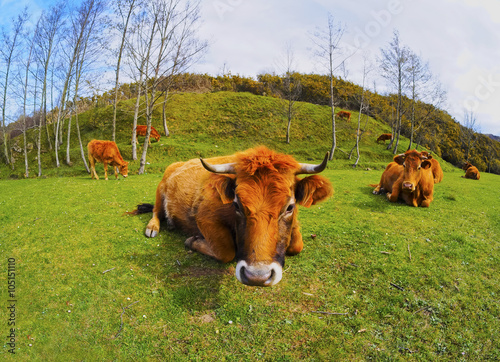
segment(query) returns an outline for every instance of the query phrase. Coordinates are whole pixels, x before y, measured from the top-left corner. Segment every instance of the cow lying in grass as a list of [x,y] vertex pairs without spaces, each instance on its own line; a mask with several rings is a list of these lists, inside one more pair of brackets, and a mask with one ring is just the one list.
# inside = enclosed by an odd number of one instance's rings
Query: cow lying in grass
[[108,180],[107,168],[110,164],[115,172],[115,178],[118,179],[118,169],[121,176],[128,177],[128,162],[124,161],[115,142],[102,140],[92,140],[87,144],[88,151],[88,155],[91,171],[91,178],[99,179],[99,178],[95,170],[95,161],[100,162],[104,164],[105,180]]
[[442,181],[443,177],[443,172],[441,167],[439,163],[436,159],[431,157],[431,153],[422,150],[421,155],[422,155],[428,158],[431,163],[431,170],[433,175],[434,181],[435,184],[439,183]]
[[428,207],[433,200],[434,177],[431,168],[432,165],[430,160],[432,156],[425,154],[425,155],[415,150],[411,150],[394,157],[394,162],[389,163],[382,175],[380,182],[373,191],[374,194],[379,194],[385,192],[388,200],[392,202],[402,200],[411,206],[415,206]]
[[463,177],[471,179],[479,180],[480,178],[480,174],[477,168],[468,162],[466,162],[462,168],[462,169],[466,171],[465,176],[461,176]]
[[261,146],[233,155],[203,160],[195,159],[185,162],[179,162],[168,166],[156,191],[155,205],[141,204],[132,214],[153,211],[153,215],[146,228],[145,234],[149,237],[157,236],[160,229],[160,220],[166,219],[168,226],[178,228],[190,235],[184,243],[188,248],[214,258],[222,262],[229,262],[237,258],[236,278],[246,285],[270,286],[280,282],[286,255],[295,255],[303,249],[303,242],[297,218],[299,205],[308,207],[329,198],[333,193],[333,188],[326,178],[316,175],[300,179],[296,175],[318,173],[326,169],[328,153],[320,165],[300,164],[291,156],[280,154]]

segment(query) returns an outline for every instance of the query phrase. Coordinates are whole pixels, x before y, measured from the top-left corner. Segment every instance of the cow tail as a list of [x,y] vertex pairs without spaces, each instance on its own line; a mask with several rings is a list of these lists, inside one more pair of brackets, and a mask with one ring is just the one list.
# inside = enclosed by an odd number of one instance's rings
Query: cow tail
[[126,214],[133,215],[137,215],[147,213],[149,213],[153,211],[154,206],[155,205],[151,204],[144,203],[142,204],[137,205],[137,209],[134,210],[130,212],[126,212]]

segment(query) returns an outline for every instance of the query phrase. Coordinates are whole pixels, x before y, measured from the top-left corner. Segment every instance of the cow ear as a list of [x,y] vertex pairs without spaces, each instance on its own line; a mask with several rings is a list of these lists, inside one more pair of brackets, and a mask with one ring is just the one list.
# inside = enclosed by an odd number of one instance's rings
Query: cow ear
[[430,161],[426,160],[425,160],[421,163],[421,167],[424,169],[427,169],[431,167],[432,165],[432,163]]
[[225,204],[233,202],[235,197],[235,178],[230,176],[225,176],[216,174],[212,174],[211,176],[210,184],[214,193],[213,197],[220,197],[223,204]]
[[306,177],[298,181],[296,185],[295,196],[297,202],[302,206],[309,207],[326,199],[333,195],[333,188],[331,184],[325,177],[318,175],[314,175],[312,176]]
[[400,165],[403,165],[404,161],[404,155],[396,155],[398,156],[394,156],[393,161]]

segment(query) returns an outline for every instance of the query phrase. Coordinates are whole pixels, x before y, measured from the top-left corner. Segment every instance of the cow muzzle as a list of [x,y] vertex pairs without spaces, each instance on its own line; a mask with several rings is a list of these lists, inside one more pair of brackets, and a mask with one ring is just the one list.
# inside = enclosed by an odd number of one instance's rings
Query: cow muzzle
[[255,286],[271,286],[277,284],[281,280],[282,276],[282,267],[278,262],[273,262],[269,264],[263,263],[258,263],[254,265],[249,265],[245,260],[241,260],[237,263],[236,270],[236,278],[242,283],[246,285]]
[[410,191],[410,192],[414,191],[414,184],[410,182],[406,181],[402,183],[402,189],[405,191]]

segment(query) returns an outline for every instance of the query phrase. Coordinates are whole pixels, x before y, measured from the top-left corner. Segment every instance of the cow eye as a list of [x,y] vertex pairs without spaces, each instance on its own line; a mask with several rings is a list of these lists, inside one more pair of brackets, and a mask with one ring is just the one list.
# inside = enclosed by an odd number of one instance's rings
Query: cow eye
[[292,204],[288,205],[288,206],[286,210],[286,213],[290,213],[293,212],[294,208],[295,208],[295,204]]
[[406,166],[404,162],[402,165],[405,169]]
[[420,164],[417,168],[417,170],[420,170],[421,168]]
[[239,204],[235,201],[234,203],[233,201],[233,205],[236,211],[239,212],[241,211]]

